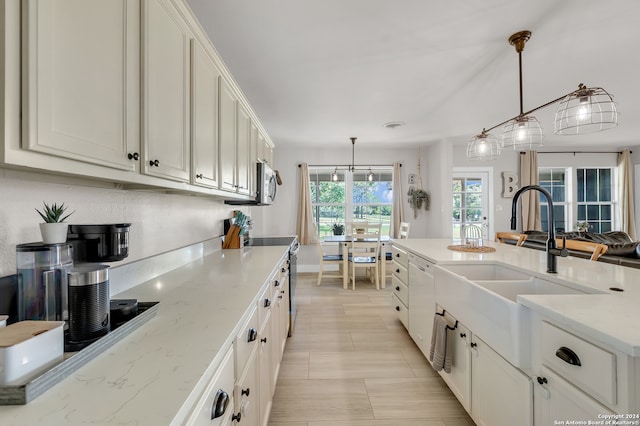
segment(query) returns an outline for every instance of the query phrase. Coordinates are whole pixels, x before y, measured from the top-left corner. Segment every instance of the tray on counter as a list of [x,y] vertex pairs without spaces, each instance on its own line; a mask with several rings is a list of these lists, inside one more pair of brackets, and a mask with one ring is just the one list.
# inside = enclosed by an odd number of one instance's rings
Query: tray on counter
[[63,361],[24,384],[18,385],[0,386],[0,405],[25,405],[70,375],[88,362],[155,316],[157,312],[159,302],[139,302],[137,315],[80,351],[72,353],[66,353]]

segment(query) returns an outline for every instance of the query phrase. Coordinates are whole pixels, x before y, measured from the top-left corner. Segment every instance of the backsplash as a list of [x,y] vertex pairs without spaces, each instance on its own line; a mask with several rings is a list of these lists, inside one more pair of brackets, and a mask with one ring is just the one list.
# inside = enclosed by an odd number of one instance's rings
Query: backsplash
[[0,169],[0,267],[0,277],[16,274],[16,262],[15,245],[41,240],[38,224],[42,221],[34,209],[42,207],[42,202],[65,202],[69,207],[69,211],[76,211],[66,222],[79,224],[131,223],[129,235],[129,256],[123,261],[110,263],[112,267],[143,259],[220,236],[223,232],[223,219],[230,217],[237,207],[224,205],[222,201],[201,196],[169,194],[159,192],[124,190],[115,185],[12,170]]

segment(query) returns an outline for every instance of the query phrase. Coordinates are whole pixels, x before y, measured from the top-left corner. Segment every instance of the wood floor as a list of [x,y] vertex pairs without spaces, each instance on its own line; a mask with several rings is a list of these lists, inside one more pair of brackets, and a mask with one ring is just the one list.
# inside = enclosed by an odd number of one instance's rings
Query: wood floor
[[299,274],[296,295],[298,313],[294,333],[287,343],[272,406],[269,426],[473,426],[474,424],[440,377],[431,367],[397,318],[391,304],[392,289],[389,283],[386,289],[377,291],[374,285],[359,279],[355,291],[343,290],[341,278],[324,278],[321,286],[316,286],[317,274]]

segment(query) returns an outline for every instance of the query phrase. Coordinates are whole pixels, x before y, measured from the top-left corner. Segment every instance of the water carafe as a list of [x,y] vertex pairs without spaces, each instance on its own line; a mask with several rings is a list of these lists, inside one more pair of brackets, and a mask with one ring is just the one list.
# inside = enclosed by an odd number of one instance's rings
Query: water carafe
[[29,243],[16,245],[16,251],[18,286],[17,298],[18,302],[18,321],[31,320],[68,321],[69,317],[68,306],[68,272],[73,266],[73,249],[71,244],[67,243],[54,244]]

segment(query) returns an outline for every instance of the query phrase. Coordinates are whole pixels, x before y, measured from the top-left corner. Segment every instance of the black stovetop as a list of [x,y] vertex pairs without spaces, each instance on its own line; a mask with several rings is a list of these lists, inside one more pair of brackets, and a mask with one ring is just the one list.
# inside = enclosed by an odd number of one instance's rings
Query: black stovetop
[[294,236],[284,236],[282,237],[251,237],[249,240],[249,246],[291,246],[297,238]]

